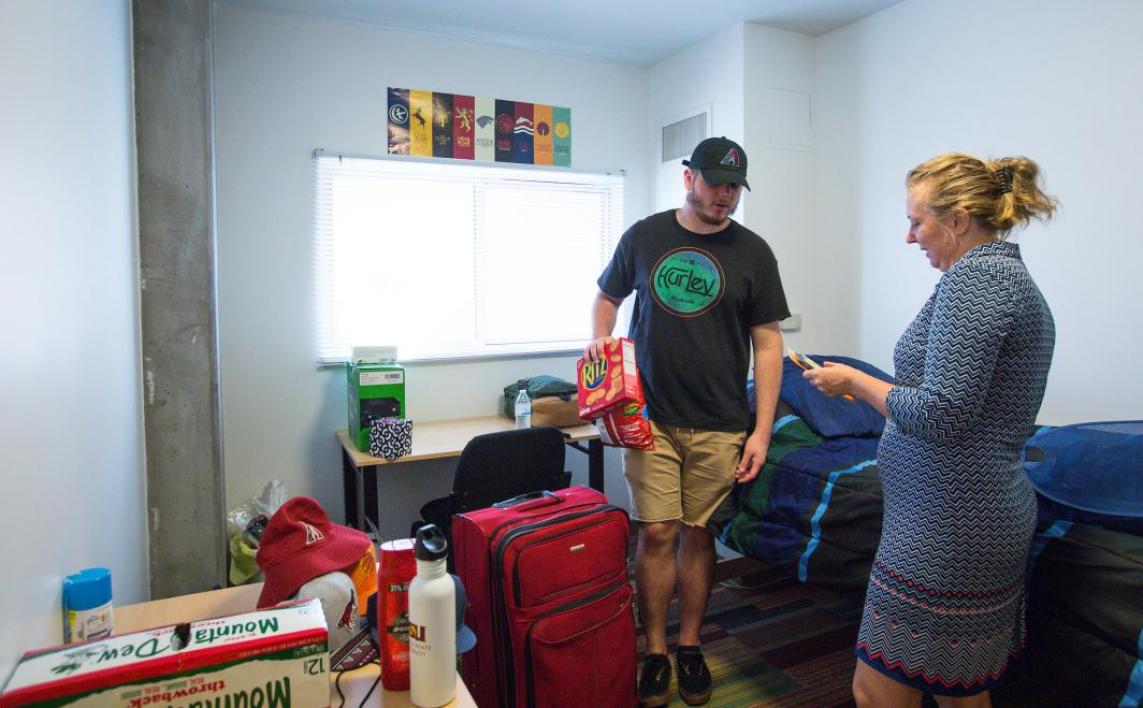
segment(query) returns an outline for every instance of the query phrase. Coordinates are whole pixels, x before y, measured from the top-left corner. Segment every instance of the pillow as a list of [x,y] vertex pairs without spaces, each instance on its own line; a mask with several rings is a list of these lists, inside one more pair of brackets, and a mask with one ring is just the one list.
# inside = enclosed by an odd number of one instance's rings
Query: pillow
[[[861,401],[850,401],[842,397],[830,398],[819,391],[803,378],[803,370],[787,358],[783,358],[783,369],[782,382],[779,396],[814,432],[823,437],[876,437],[881,435],[886,419],[873,407]],[[845,364],[887,382],[893,383],[893,377],[866,362],[843,356],[810,354],[809,357],[819,364],[829,361]]]

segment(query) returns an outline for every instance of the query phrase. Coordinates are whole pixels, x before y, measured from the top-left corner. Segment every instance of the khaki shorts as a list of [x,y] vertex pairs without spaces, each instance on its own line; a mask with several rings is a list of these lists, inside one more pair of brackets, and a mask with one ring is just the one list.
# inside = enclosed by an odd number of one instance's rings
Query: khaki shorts
[[746,436],[745,432],[708,431],[658,424],[651,421],[654,443],[654,450],[623,449],[624,471],[632,503],[632,518],[638,521],[653,522],[677,520],[691,526],[704,526],[735,485],[734,471],[740,460]]

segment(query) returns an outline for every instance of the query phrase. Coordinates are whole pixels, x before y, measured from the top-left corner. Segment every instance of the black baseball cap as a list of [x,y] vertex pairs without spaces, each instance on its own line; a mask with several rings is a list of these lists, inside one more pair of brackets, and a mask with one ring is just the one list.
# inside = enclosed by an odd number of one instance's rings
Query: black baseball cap
[[719,185],[728,183],[737,184],[750,189],[746,179],[747,158],[742,146],[724,137],[708,138],[700,142],[694,150],[690,160],[683,160],[682,164],[701,172],[703,178],[708,184]]

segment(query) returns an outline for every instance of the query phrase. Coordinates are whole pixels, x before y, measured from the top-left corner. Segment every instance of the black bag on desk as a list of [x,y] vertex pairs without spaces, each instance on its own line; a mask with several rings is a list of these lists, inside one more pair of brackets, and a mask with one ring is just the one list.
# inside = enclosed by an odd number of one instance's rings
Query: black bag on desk
[[529,397],[532,401],[532,422],[534,426],[550,425],[565,427],[580,425],[586,422],[579,418],[576,396],[577,388],[575,384],[551,375],[538,375],[518,381],[505,387],[502,403],[502,414],[509,419],[515,418],[514,405],[522,384],[526,387]]

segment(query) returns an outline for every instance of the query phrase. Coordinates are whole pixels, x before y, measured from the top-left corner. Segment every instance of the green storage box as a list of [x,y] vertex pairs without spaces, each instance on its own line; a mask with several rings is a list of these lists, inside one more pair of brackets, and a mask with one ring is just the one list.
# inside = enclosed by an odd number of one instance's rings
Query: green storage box
[[405,418],[405,369],[394,361],[371,362],[367,361],[351,361],[347,367],[347,379],[349,430],[350,436],[359,450],[368,451],[370,446],[370,428],[373,420],[392,417]]

